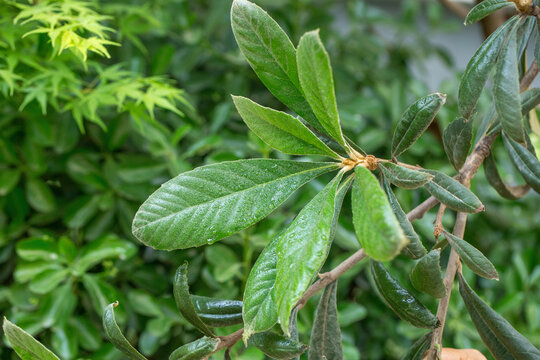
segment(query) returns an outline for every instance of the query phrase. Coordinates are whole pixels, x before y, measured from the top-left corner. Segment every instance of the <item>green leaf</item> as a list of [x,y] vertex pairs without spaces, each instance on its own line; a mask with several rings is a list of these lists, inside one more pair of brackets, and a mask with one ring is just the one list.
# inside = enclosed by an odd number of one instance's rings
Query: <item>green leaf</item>
[[214,327],[220,327],[229,326],[242,323],[242,301],[232,300],[224,300],[201,296],[191,295],[191,300],[198,316],[207,326]]
[[488,38],[478,49],[470,60],[462,77],[460,84],[458,96],[459,112],[462,117],[469,119],[477,104],[479,98],[485,85],[489,75],[496,61],[503,43],[509,31],[519,19],[519,16],[514,16],[495,31]]
[[44,294],[49,292],[56,288],[59,284],[67,278],[70,273],[68,269],[63,268],[59,269],[52,268],[42,272],[30,281],[29,288],[32,292],[40,294]]
[[377,290],[386,304],[402,319],[417,327],[424,328],[434,328],[439,326],[439,321],[431,312],[410,293],[397,282],[388,272],[382,263],[371,260],[370,264],[375,286]]
[[493,80],[493,91],[495,106],[502,127],[506,134],[516,141],[525,144],[525,128],[521,112],[521,101],[519,85],[519,63],[517,49],[516,26],[510,32],[502,48],[497,64]]
[[336,297],[337,287],[337,280],[326,286],[322,295],[317,308],[313,324],[309,349],[309,360],[343,359],[343,353],[340,326],[338,320],[337,301]]
[[408,241],[393,211],[385,194],[374,175],[367,169],[358,165],[355,169],[356,178],[353,184],[352,195],[352,203],[353,223],[357,237],[367,255],[374,259],[382,261],[391,260],[407,245]]
[[186,262],[178,268],[175,275],[173,287],[175,300],[178,308],[183,317],[204,334],[209,336],[214,337],[213,333],[199,317],[197,314],[196,309],[191,299],[187,275],[188,269],[188,264]]
[[400,360],[423,360],[426,352],[431,344],[432,332],[429,332],[423,336],[415,342],[407,352]]
[[339,158],[337,154],[329,148],[318,138],[298,119],[288,114],[265,107],[261,106],[247,98],[237,96],[233,96],[233,100],[238,111],[244,121],[252,131],[268,145],[284,153],[295,155],[321,155]]
[[83,248],[80,255],[73,265],[73,270],[75,274],[82,274],[87,270],[107,259],[114,258],[118,258],[124,260],[135,254],[137,250],[135,245],[129,242],[120,239],[112,235],[106,235],[95,240]]
[[393,184],[399,187],[409,189],[414,189],[424,185],[430,181],[433,177],[432,175],[401,166],[391,162],[379,162],[379,168],[387,179]]
[[54,195],[48,185],[44,181],[39,178],[32,177],[27,179],[26,184],[26,195],[28,202],[36,211],[44,213],[48,213],[54,211],[56,207],[56,203]]
[[486,178],[491,186],[503,197],[507,199],[514,200],[518,199],[524,196],[529,192],[530,188],[528,185],[516,186],[512,186],[505,184],[502,178],[500,177],[493,154],[491,152],[484,161],[483,165]]
[[440,249],[432,250],[418,261],[410,273],[411,284],[418,290],[426,293],[436,298],[443,298],[446,294],[446,290],[442,278],[442,272],[440,266]]
[[527,184],[537,192],[540,193],[540,163],[533,153],[526,148],[509,137],[503,132],[503,142],[511,160],[525,180]]
[[432,181],[426,184],[425,187],[431,195],[432,195],[442,203],[455,210],[468,213],[475,213],[484,210],[484,207],[480,200],[471,191],[456,180],[440,172],[433,170],[421,170],[433,175],[434,175]]
[[465,241],[447,232],[444,232],[445,237],[464,263],[475,273],[480,276],[490,279],[498,280],[499,279],[497,271],[491,262],[476,248]]
[[446,95],[438,93],[434,93],[422,98],[418,100],[409,107],[402,116],[393,135],[392,142],[392,158],[397,157],[414,144],[414,143],[430,125],[440,109],[446,101]]
[[443,133],[443,143],[445,152],[455,169],[459,171],[465,162],[471,146],[473,134],[472,129],[472,121],[468,121],[467,119],[461,117],[456,119],[446,127]]
[[59,360],[59,358],[29,334],[19,327],[9,321],[4,316],[3,328],[4,334],[15,351],[20,356],[22,360]]
[[41,260],[50,261],[54,261],[59,258],[58,249],[56,242],[50,237],[45,236],[43,237],[36,237],[30,238],[17,242],[16,247],[16,252],[19,257],[25,260],[32,261]]
[[306,98],[317,118],[326,131],[328,135],[342,145],[346,144],[341,130],[335,94],[332,70],[329,57],[319,36],[318,30],[308,32],[302,36],[299,42],[297,53],[298,72],[301,86]]
[[64,217],[64,221],[68,228],[77,229],[81,228],[89,222],[96,214],[99,210],[100,196],[83,196],[78,198],[68,205]]
[[79,339],[79,343],[82,348],[88,351],[93,352],[97,351],[102,345],[101,333],[99,329],[87,318],[83,316],[74,316],[69,318],[68,322],[75,331],[76,329],[77,336]]
[[383,177],[383,182],[390,205],[405,235],[409,242],[402,250],[403,254],[411,258],[416,259],[424,256],[427,252],[420,239],[406,215],[393,192],[389,183]]
[[280,237],[276,246],[277,260],[277,268],[275,286],[274,290],[280,324],[284,332],[289,336],[289,319],[293,308],[305,292],[324,263],[332,239],[334,219],[339,213],[340,209],[336,209],[336,194],[343,172],[341,172],[305,206],[288,228]]
[[0,173],[0,196],[4,196],[8,194],[18,182],[20,178],[21,171],[17,169],[3,169]]
[[118,306],[118,302],[108,305],[103,314],[103,326],[105,334],[107,338],[113,345],[130,359],[137,360],[146,360],[146,358],[133,347],[124,336],[116,322],[114,312],[114,308]]
[[254,224],[265,217],[285,200],[297,189],[307,182],[324,173],[338,168],[337,164],[300,162],[287,160],[253,159],[220,163],[201,167],[182,174],[165,183],[144,202],[133,219],[133,234],[142,242],[155,248],[169,250],[210,244]]
[[522,335],[512,327],[513,326],[486,304],[470,287],[465,280],[462,275],[458,273],[460,288],[460,292],[472,320],[482,339],[496,360],[504,359],[505,360],[536,360],[540,358],[540,351],[536,348]]
[[292,359],[302,354],[308,347],[305,345],[293,339],[268,331],[266,332],[253,335],[250,339],[249,344],[255,346],[265,354],[273,359]]
[[52,348],[56,351],[62,359],[73,359],[77,357],[78,349],[78,341],[77,337],[70,333],[73,329],[67,328],[65,324],[61,324],[57,326],[52,330],[51,343]]
[[59,270],[63,267],[61,265],[53,262],[44,261],[30,262],[22,262],[22,261],[17,264],[14,274],[14,277],[17,282],[22,283],[28,282],[41,273],[47,270],[51,269],[55,269]]
[[178,348],[169,356],[169,360],[199,360],[207,358],[211,354],[216,350],[220,340],[216,338],[207,337],[201,338],[190,343],[184,345]]
[[465,20],[464,24],[469,25],[481,20],[489,15],[493,12],[499,9],[507,6],[513,4],[513,3],[506,0],[484,0],[476,5],[468,14]]
[[296,58],[296,50],[288,37],[278,24],[260,7],[246,0],[235,0],[232,5],[231,12],[231,23],[233,32],[240,49],[259,78],[275,97],[317,129],[323,131],[324,129],[313,113],[303,94],[298,77]]
[[252,334],[268,330],[272,328],[278,319],[277,309],[273,290],[275,285],[277,266],[277,259],[276,246],[280,237],[276,237],[264,249],[253,266],[246,282],[243,300],[243,313],[244,329],[243,338],[246,343]]
[[540,104],[540,88],[531,88],[521,93],[521,109],[522,115],[526,115],[532,110],[539,104]]

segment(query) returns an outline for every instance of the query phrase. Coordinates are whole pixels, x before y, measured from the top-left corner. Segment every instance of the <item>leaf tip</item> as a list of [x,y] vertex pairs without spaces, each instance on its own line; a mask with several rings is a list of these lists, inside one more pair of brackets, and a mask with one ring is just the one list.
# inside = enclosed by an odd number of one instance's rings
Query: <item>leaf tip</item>
[[482,203],[478,208],[475,209],[474,213],[482,212],[485,211],[485,207]]

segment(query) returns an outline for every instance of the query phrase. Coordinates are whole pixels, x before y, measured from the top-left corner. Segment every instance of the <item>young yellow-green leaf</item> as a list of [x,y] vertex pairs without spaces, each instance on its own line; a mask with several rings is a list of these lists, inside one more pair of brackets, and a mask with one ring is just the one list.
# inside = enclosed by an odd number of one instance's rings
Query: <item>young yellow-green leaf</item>
[[270,331],[253,335],[250,339],[249,344],[255,346],[265,354],[273,359],[283,360],[295,358],[303,353],[307,348],[307,346],[293,339],[285,337]]
[[299,43],[297,53],[298,72],[301,86],[307,100],[320,123],[325,129],[327,134],[344,147],[346,143],[343,136],[340,124],[336,101],[332,71],[329,57],[319,36],[318,30],[306,33],[302,36]]
[[490,153],[484,161],[483,165],[486,178],[491,186],[503,197],[507,199],[514,200],[518,199],[524,196],[528,193],[530,189],[529,185],[512,186],[505,184],[499,173],[497,169],[496,163],[492,153]]
[[399,187],[409,189],[414,189],[424,185],[430,181],[433,177],[432,175],[401,166],[391,162],[379,162],[379,168],[387,179],[393,184]]
[[446,95],[438,93],[434,93],[422,98],[418,100],[409,107],[402,116],[397,126],[392,139],[392,158],[397,157],[414,144],[414,143],[429,126],[446,100]]
[[212,327],[221,327],[234,325],[242,322],[242,301],[234,300],[225,300],[208,297],[194,295],[190,295],[191,301],[199,318],[202,320],[205,325]]
[[207,336],[214,337],[213,333],[201,319],[198,315],[195,307],[189,292],[189,287],[187,275],[188,268],[187,261],[177,269],[174,280],[173,287],[174,297],[178,308],[183,317],[200,331]]
[[233,32],[240,49],[255,72],[263,83],[275,97],[317,129],[323,131],[324,129],[317,119],[303,95],[298,77],[296,58],[296,50],[288,37],[278,24],[260,7],[247,0],[235,0],[232,5],[231,12],[231,23]]
[[499,279],[497,271],[491,262],[477,249],[464,240],[457,237],[447,232],[444,232],[445,237],[452,247],[458,254],[462,261],[475,273],[480,276],[490,279]]
[[503,132],[503,141],[506,149],[512,161],[529,186],[537,192],[540,193],[540,163],[534,154],[525,147],[504,134]]
[[497,64],[493,81],[493,91],[495,106],[502,128],[511,138],[520,143],[525,143],[525,128],[521,112],[521,101],[519,85],[519,62],[517,52],[517,27],[514,27],[510,32],[501,50]]
[[519,16],[514,16],[490,35],[478,49],[470,60],[467,66],[460,83],[458,98],[459,112],[462,117],[469,119],[476,105],[492,69],[496,61],[503,43],[509,31],[516,23],[519,19]]
[[423,360],[426,353],[431,343],[432,336],[432,332],[429,332],[423,336],[416,341],[407,352],[400,360]]
[[289,319],[293,308],[307,289],[325,261],[333,232],[335,218],[340,209],[336,209],[336,194],[343,172],[339,172],[337,176],[305,206],[288,228],[280,237],[276,246],[277,260],[277,270],[274,290],[280,324],[284,332],[289,336]]
[[147,360],[144,356],[135,349],[128,341],[122,333],[119,327],[116,322],[114,312],[114,308],[118,306],[118,302],[108,305],[103,314],[103,327],[105,334],[107,338],[113,345],[130,359],[135,360]]
[[133,234],[143,243],[154,248],[167,250],[180,249],[210,244],[245,228],[263,219],[301,186],[319,175],[338,168],[334,163],[315,163],[284,160],[258,159],[226,162],[204,166],[181,174],[164,184],[145,201],[136,214],[133,223]]
[[540,104],[540,88],[531,88],[521,93],[521,109],[522,115],[526,115],[539,104]]
[[513,3],[506,0],[484,0],[476,5],[468,14],[465,20],[464,24],[469,25],[481,20],[495,11],[499,9],[507,6],[513,4]]
[[427,252],[420,239],[406,215],[393,192],[389,183],[383,177],[383,182],[388,199],[394,213],[405,235],[409,242],[402,250],[402,253],[407,256],[414,259],[420,258],[426,254]]
[[455,210],[468,213],[475,213],[484,210],[484,207],[480,200],[470,190],[454,179],[440,172],[433,170],[422,170],[435,176],[431,181],[424,186],[428,191],[432,195],[442,203]]
[[277,260],[276,247],[279,237],[275,237],[264,249],[253,266],[246,282],[243,300],[243,313],[244,329],[243,338],[246,343],[252,334],[268,330],[272,328],[276,323],[278,319],[276,303],[273,289],[275,285]]
[[299,120],[291,115],[262,106],[244,97],[233,96],[233,100],[237,109],[241,116],[250,129],[268,145],[284,153],[295,155],[322,155],[336,158],[340,158],[337,154],[329,148],[318,138]]
[[424,328],[434,328],[438,326],[439,322],[436,316],[431,313],[427,308],[408,291],[399,284],[388,272],[382,263],[371,260],[370,265],[374,283],[377,290],[386,304],[402,319],[417,327]]
[[213,338],[204,336],[206,337],[201,338],[190,343],[184,345],[178,348],[169,356],[169,360],[199,360],[204,359],[215,351],[220,341],[218,338]]
[[526,338],[513,328],[511,324],[486,304],[470,287],[461,274],[458,274],[460,288],[460,292],[471,318],[481,337],[493,356],[497,360],[536,360],[540,359],[540,351],[529,342]]
[[310,360],[343,359],[343,353],[340,326],[338,320],[337,301],[336,297],[337,287],[337,280],[326,286],[322,295],[317,308],[311,334],[308,358]]
[[417,262],[410,274],[411,284],[418,290],[426,293],[436,298],[443,298],[446,294],[446,290],[442,278],[442,272],[440,266],[440,249],[432,250]]
[[48,349],[29,334],[19,327],[9,321],[4,316],[3,327],[3,332],[15,352],[20,356],[22,360],[60,360],[57,356]]
[[443,133],[443,141],[444,149],[450,161],[455,169],[459,171],[465,162],[471,146],[473,133],[472,130],[472,121],[468,121],[467,119],[461,117],[456,119],[446,127]]
[[407,245],[408,241],[391,207],[385,194],[374,175],[367,169],[358,165],[355,169],[356,178],[353,184],[352,195],[352,201],[353,223],[357,237],[367,255],[376,260],[383,261],[391,260]]

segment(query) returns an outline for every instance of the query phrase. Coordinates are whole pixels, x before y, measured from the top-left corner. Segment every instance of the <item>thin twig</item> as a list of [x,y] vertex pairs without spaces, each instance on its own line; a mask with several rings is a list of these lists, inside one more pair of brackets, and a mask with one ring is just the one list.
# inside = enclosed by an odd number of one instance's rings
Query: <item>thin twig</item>
[[[311,285],[296,305],[297,309],[304,307],[308,300],[319,291],[338,278],[367,256],[361,248],[329,272],[319,274],[320,279]],[[226,348],[230,348],[242,339],[243,331],[243,328],[229,335],[219,337],[220,341],[214,353]]]
[[436,240],[437,240],[444,230],[444,226],[442,224],[443,217],[447,206],[445,204],[441,203],[435,220],[434,223],[434,229],[433,234]]

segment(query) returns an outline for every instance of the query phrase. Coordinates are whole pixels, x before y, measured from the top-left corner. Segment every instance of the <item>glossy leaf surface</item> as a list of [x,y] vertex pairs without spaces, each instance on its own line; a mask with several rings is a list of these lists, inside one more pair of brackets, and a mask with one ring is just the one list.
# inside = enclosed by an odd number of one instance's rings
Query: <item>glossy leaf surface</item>
[[432,332],[429,332],[423,336],[416,341],[407,352],[400,360],[423,360],[425,354],[429,348],[431,344]]
[[280,237],[276,245],[277,261],[277,268],[275,285],[274,289],[279,321],[284,333],[289,334],[289,319],[292,309],[305,292],[324,263],[330,243],[334,224],[336,193],[343,173],[341,172],[306,205],[287,229]]
[[316,312],[311,334],[309,350],[309,360],[339,359],[343,359],[342,343],[340,326],[338,320],[337,299],[336,295],[337,291],[337,280],[326,286],[319,302]]
[[528,185],[538,193],[540,193],[540,163],[534,154],[525,147],[504,134],[503,135],[503,142],[512,162],[526,181]]
[[424,328],[435,328],[439,322],[437,318],[417,299],[408,291],[399,284],[388,272],[382,263],[371,260],[370,265],[373,278],[377,290],[387,305],[402,319],[417,327]]
[[492,153],[484,160],[483,166],[486,178],[491,186],[503,197],[507,199],[514,200],[522,197],[528,193],[530,189],[529,185],[516,186],[512,186],[505,184],[498,171],[496,163],[494,157]]
[[434,93],[420,99],[411,105],[402,116],[393,135],[392,142],[392,158],[397,157],[414,144],[414,143],[429,126],[446,100],[446,95],[438,93]]
[[265,217],[285,200],[297,189],[307,182],[321,174],[336,169],[337,165],[330,163],[312,163],[284,160],[254,159],[227,162],[204,166],[182,174],[165,183],[145,201],[136,214],[133,223],[133,234],[142,242],[155,248],[169,250],[210,244],[249,226]]
[[260,7],[246,0],[234,0],[231,10],[231,22],[233,33],[242,52],[255,72],[263,83],[271,92],[279,100],[317,129],[324,129],[319,122],[304,97],[299,81],[296,60],[296,50],[288,37],[278,24]]
[[318,30],[306,33],[301,38],[298,46],[297,55],[298,72],[301,86],[305,96],[319,121],[329,135],[341,145],[345,145],[345,141],[341,130],[335,94],[332,70],[329,57],[320,38]]
[[198,316],[207,326],[216,327],[231,326],[242,322],[242,301],[232,300],[225,300],[208,297],[193,295],[189,296]]
[[174,280],[173,288],[175,301],[179,310],[183,317],[204,334],[213,337],[213,333],[199,317],[190,295],[189,290],[188,278],[187,277],[188,267],[187,262],[177,269]]
[[277,322],[278,318],[277,309],[275,301],[274,289],[276,277],[277,258],[276,247],[279,237],[277,237],[269,244],[265,248],[258,258],[252,268],[246,283],[243,300],[243,313],[244,329],[243,338],[245,342],[252,334],[268,330]]
[[436,298],[443,298],[446,294],[446,290],[442,278],[442,273],[440,265],[440,249],[432,250],[418,261],[410,273],[411,284],[418,290],[428,294]]
[[507,6],[513,3],[506,0],[484,0],[476,5],[469,13],[466,18],[464,24],[469,25],[481,20],[495,11],[499,9]]
[[516,27],[510,31],[504,45],[501,50],[497,64],[493,81],[493,92],[496,110],[503,129],[511,138],[520,143],[525,143],[525,129],[523,120],[521,114],[521,101],[519,85],[519,62],[517,52],[517,48]]
[[390,185],[386,179],[383,179],[385,190],[391,207],[406,237],[409,241],[407,245],[402,250],[402,254],[414,259],[424,256],[427,252],[418,235],[415,231],[411,223],[408,219],[399,202],[392,190]]
[[482,339],[496,360],[535,360],[540,359],[540,351],[535,347],[509,323],[480,298],[470,287],[461,274],[458,274],[460,288],[460,292],[468,311]]
[[292,359],[302,354],[307,348],[307,346],[295,340],[269,331],[253,335],[250,339],[249,344],[255,346],[265,354],[273,359]]
[[459,112],[462,117],[469,119],[477,103],[491,71],[494,66],[504,40],[508,34],[509,29],[513,27],[520,17],[515,16],[506,22],[490,35],[478,49],[470,60],[462,77],[460,84],[458,96]]
[[498,280],[498,274],[495,268],[491,262],[477,249],[464,240],[457,237],[445,231],[444,235],[452,247],[458,254],[463,262],[475,273],[480,276],[490,279],[494,279]]
[[471,146],[473,134],[472,127],[472,120],[468,121],[464,118],[456,118],[453,122],[449,124],[443,133],[443,143],[445,152],[455,169],[459,171],[465,162]]
[[391,260],[407,245],[408,241],[391,207],[385,194],[374,175],[364,167],[358,166],[355,169],[356,176],[352,190],[352,201],[353,223],[357,237],[367,255],[376,260],[382,261]]
[[430,181],[433,177],[432,175],[428,174],[418,171],[402,166],[396,164],[391,162],[379,162],[379,168],[383,173],[386,178],[393,184],[399,187],[409,189],[414,189],[424,185]]
[[119,327],[116,322],[114,313],[114,309],[119,303],[114,303],[109,305],[108,305],[103,314],[103,326],[105,334],[107,338],[113,345],[130,359],[137,360],[146,360],[146,358],[133,347],[128,341],[122,333]]
[[435,176],[432,181],[426,184],[425,187],[435,198],[449,207],[455,210],[468,213],[474,213],[479,211],[483,211],[484,207],[476,195],[456,180],[440,172],[433,170],[422,170]]
[[339,156],[329,148],[318,138],[299,120],[291,115],[262,106],[244,97],[233,96],[233,100],[238,111],[244,121],[252,131],[268,145],[284,153],[296,155],[307,155],[311,154],[328,156],[338,158]]
[[522,115],[526,115],[527,114],[539,104],[540,104],[540,88],[531,88],[521,93],[521,109]]
[[204,337],[184,345],[180,347],[170,354],[169,360],[200,360],[205,358],[214,352],[219,344],[220,340],[216,338]]
[[60,360],[57,356],[48,349],[29,334],[19,327],[4,318],[3,325],[3,331],[10,344],[18,355],[20,356],[22,360]]

